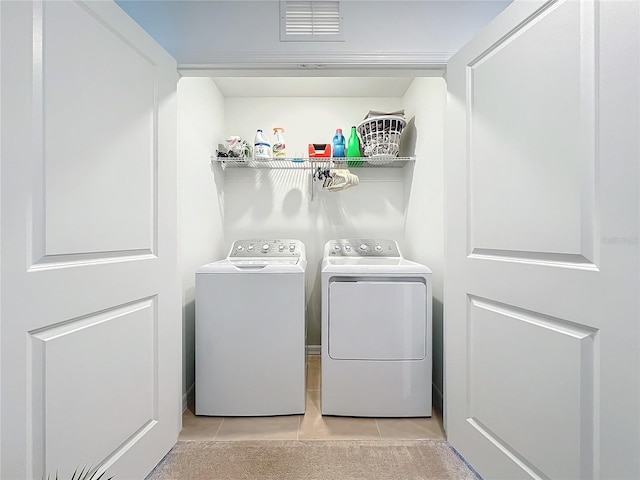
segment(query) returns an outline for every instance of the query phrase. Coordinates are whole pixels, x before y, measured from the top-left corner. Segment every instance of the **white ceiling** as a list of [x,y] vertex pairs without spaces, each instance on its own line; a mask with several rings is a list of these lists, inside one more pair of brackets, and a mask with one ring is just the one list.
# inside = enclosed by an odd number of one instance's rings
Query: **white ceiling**
[[442,76],[447,59],[505,8],[511,0],[340,0],[345,37],[343,42],[281,42],[279,37],[280,9],[278,0],[115,0],[118,4],[175,58],[181,75],[212,77],[225,97],[402,97],[416,76]]
[[295,65],[319,64],[327,67],[345,65],[377,67],[406,65],[413,66],[442,65],[513,0],[340,0],[345,41],[331,42],[280,41],[280,2],[276,0],[115,0],[123,9],[175,58],[181,71],[189,70],[189,76],[194,76],[191,71],[194,67],[215,68],[219,66],[253,67],[257,64],[274,65],[280,64]]
[[218,77],[214,80],[224,97],[402,97],[412,82],[414,77],[282,77]]

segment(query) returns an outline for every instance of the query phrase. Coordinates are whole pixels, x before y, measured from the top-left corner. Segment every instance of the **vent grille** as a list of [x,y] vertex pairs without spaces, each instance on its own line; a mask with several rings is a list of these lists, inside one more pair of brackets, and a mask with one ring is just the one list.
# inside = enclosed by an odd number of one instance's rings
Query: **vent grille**
[[281,40],[298,41],[333,41],[342,39],[342,19],[340,13],[340,1],[281,1]]

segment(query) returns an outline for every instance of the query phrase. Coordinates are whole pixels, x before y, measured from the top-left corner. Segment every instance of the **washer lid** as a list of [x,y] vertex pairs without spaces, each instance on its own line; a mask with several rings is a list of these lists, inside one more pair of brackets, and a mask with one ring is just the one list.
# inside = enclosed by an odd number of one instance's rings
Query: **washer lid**
[[228,258],[219,261],[204,265],[196,270],[196,274],[245,274],[249,275],[258,274],[279,274],[283,273],[292,274],[304,273],[306,269],[306,261],[299,259],[251,259],[233,260]]

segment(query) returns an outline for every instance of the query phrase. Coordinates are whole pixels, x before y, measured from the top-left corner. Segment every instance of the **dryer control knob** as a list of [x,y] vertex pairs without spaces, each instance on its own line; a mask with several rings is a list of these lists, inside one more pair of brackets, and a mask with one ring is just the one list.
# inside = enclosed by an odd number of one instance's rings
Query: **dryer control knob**
[[248,251],[252,251],[254,250],[254,246],[253,245],[249,245],[247,248]]
[[270,246],[269,244],[263,244],[262,246],[262,250],[266,252],[267,251],[269,250]]
[[375,248],[376,251],[381,252],[383,249],[383,247],[379,245],[378,244]]
[[368,248],[369,247],[365,244],[361,244],[359,247],[360,250],[362,251],[366,251]]
[[285,246],[283,245],[279,245],[278,251],[279,250],[280,252],[284,251]]
[[239,252],[243,250],[244,249],[242,245],[238,245],[236,248],[237,251]]
[[335,246],[333,247],[335,251],[339,251],[341,247],[339,246],[341,245],[335,244],[337,245],[333,245]]
[[294,252],[295,248],[295,244],[290,244],[289,246],[289,250],[290,252]]

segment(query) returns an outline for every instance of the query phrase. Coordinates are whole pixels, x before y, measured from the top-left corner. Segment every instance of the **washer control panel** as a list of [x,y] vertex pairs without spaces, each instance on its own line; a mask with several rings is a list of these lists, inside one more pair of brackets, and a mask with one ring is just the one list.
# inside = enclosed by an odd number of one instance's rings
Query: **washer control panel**
[[229,258],[254,257],[300,257],[303,250],[302,244],[299,240],[289,239],[254,239],[250,240],[238,240],[233,243],[231,250],[228,256]]
[[330,257],[401,257],[397,243],[392,240],[376,239],[338,239],[329,241],[328,251]]

